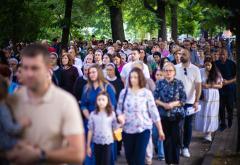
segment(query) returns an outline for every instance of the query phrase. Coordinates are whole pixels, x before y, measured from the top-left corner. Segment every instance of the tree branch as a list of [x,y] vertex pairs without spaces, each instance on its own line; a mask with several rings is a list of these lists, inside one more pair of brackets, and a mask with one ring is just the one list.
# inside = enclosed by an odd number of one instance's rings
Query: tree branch
[[156,13],[157,13],[157,10],[154,9],[147,1],[148,0],[144,0],[143,2],[145,7],[146,8],[150,11]]

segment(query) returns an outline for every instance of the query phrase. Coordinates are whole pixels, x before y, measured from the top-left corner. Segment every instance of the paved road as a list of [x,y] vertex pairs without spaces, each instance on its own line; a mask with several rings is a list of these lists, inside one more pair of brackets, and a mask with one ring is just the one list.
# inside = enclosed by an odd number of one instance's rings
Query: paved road
[[[202,134],[195,131],[193,131],[193,138],[191,143],[190,148],[191,157],[190,158],[186,158],[182,157],[181,156],[180,165],[201,165],[201,164],[203,160],[204,155],[209,149],[211,145],[211,143],[208,143],[204,142]],[[117,162],[116,165],[125,165],[127,164],[124,156],[124,153],[122,152],[120,157],[119,157]],[[153,161],[153,165],[165,165],[165,161],[161,161],[157,160],[154,157]]]

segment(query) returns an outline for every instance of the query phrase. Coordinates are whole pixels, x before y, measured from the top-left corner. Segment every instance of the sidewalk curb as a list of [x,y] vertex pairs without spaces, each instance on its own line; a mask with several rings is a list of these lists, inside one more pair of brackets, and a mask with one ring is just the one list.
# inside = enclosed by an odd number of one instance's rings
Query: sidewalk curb
[[214,136],[213,141],[209,150],[204,156],[203,163],[202,161],[202,165],[209,165],[213,164],[214,159],[218,157],[222,157],[228,155],[236,154],[237,140],[237,118],[238,117],[234,116],[232,128],[224,130],[223,132],[217,131]]

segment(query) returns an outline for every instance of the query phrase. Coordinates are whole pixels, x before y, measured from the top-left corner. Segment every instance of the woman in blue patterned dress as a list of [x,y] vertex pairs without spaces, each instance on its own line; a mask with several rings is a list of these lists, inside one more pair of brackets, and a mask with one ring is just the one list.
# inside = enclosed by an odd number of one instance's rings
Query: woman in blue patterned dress
[[185,94],[183,83],[179,80],[175,79],[176,70],[175,69],[174,65],[171,63],[166,63],[163,68],[164,72],[164,79],[157,82],[156,86],[156,90],[154,91],[154,95],[160,114],[163,127],[163,130],[165,134],[166,138],[164,142],[164,147],[165,159],[167,164],[179,164],[180,146],[180,129],[179,125],[180,121],[184,118],[185,114],[183,107],[184,104],[186,100],[186,92]]

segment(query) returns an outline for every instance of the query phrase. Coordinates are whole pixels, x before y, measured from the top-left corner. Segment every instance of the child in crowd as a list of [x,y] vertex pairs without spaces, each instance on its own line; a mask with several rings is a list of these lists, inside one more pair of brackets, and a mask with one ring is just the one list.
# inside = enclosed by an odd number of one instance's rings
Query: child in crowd
[[93,153],[96,159],[96,165],[109,165],[111,164],[112,144],[114,141],[113,135],[113,131],[117,129],[119,125],[118,125],[115,113],[114,112],[107,93],[106,92],[103,92],[99,93],[96,99],[96,110],[92,112],[91,113],[89,118],[88,127],[89,128],[87,142],[87,153],[90,158],[92,154],[91,143],[92,141],[94,144],[94,153]]
[[[8,83],[6,79],[2,76],[0,74],[0,150],[1,152],[5,152],[9,151],[14,148],[14,147],[18,142],[18,140],[17,135],[18,135],[22,132],[24,128],[28,127],[30,124],[30,120],[26,118],[22,118],[18,123],[15,122],[12,116],[12,114],[9,108],[6,103],[6,102],[8,95]],[[7,165],[8,163],[6,159],[0,158],[0,164],[3,165]]]
[[155,82],[159,80],[165,79],[164,78],[164,72],[162,70],[158,69],[155,71],[155,73],[154,78]]

